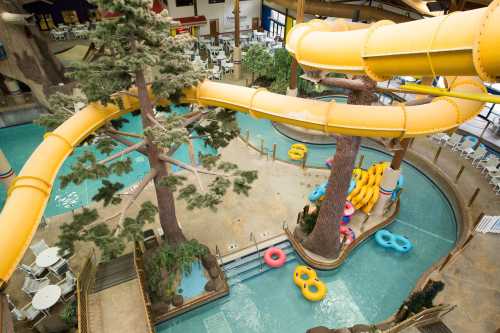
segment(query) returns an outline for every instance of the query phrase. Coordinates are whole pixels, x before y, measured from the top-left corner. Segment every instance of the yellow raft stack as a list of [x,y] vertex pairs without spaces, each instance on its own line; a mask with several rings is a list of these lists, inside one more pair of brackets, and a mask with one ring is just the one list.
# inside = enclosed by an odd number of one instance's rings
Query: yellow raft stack
[[306,145],[302,144],[292,144],[288,152],[288,155],[290,159],[298,161],[303,159],[308,150]]
[[373,208],[379,197],[379,186],[385,169],[390,166],[390,162],[382,162],[377,164],[373,164],[367,171],[360,168],[353,169],[353,176],[356,181],[356,185],[352,192],[348,195],[347,200],[351,202],[356,209],[362,209],[367,214],[369,214]]

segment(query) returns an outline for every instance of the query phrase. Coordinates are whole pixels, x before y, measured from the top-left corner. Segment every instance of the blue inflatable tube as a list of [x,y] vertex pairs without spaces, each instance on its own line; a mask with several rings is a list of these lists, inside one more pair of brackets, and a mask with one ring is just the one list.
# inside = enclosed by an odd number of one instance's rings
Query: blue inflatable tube
[[380,229],[375,235],[375,240],[377,244],[385,248],[389,248],[393,249],[398,252],[405,253],[410,251],[413,247],[409,239],[404,236],[394,234],[384,229]]
[[308,197],[309,201],[314,202],[316,201],[326,194],[327,186],[328,186],[328,182],[325,182],[315,187],[317,188],[315,188],[310,194]]

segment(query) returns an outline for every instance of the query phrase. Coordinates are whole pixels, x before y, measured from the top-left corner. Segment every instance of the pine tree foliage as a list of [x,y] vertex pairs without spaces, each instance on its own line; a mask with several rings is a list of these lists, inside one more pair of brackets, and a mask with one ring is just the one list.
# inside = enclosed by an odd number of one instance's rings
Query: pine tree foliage
[[86,104],[86,99],[81,96],[75,95],[68,95],[58,92],[50,96],[48,101],[50,106],[50,112],[43,114],[37,119],[33,122],[46,128],[50,131],[52,131],[59,126],[65,121],[71,117],[75,112],[75,107],[80,104]]
[[[69,76],[77,81],[85,99],[57,94],[51,100],[51,114],[40,119],[39,123],[50,129],[57,127],[74,113],[74,105],[79,102],[118,103],[117,92],[132,98],[145,95],[146,89],[138,78],[146,77],[155,98],[165,98],[175,103],[181,96],[184,89],[196,85],[205,78],[203,73],[194,70],[189,59],[185,55],[185,49],[192,47],[193,39],[186,35],[170,36],[169,31],[175,24],[165,11],[156,15],[151,9],[153,0],[94,0],[94,4],[102,10],[122,14],[113,20],[98,22],[95,30],[91,32],[91,39],[98,47],[104,46],[104,53],[92,62],[81,63],[74,67]],[[104,259],[116,257],[124,250],[126,241],[142,240],[142,226],[153,221],[159,209],[150,202],[143,202],[137,217],[127,217],[126,210],[132,205],[119,194],[124,185],[107,179],[112,175],[121,175],[132,172],[132,161],[123,150],[123,155],[117,156],[122,146],[110,138],[117,133],[109,130],[120,128],[125,119],[115,119],[93,134],[92,142],[99,151],[110,158],[101,162],[92,151],[88,150],[78,157],[68,173],[60,177],[62,189],[71,183],[78,185],[87,180],[101,180],[102,186],[94,196],[92,200],[102,202],[105,206],[123,204],[119,225],[109,222],[117,219],[107,218],[101,219],[95,210],[85,209],[79,214],[75,214],[74,220],[61,228],[62,234],[59,241],[61,248],[74,250],[74,241],[93,241],[102,251]],[[201,138],[205,144],[215,148],[226,147],[231,139],[235,138],[239,133],[234,112],[219,108],[210,108],[193,107],[193,112],[183,115],[173,112],[159,112],[155,116],[141,98],[141,110],[137,111],[146,122],[144,126],[145,144],[156,146],[159,153],[170,157],[181,144],[188,144],[192,138]],[[213,169],[215,174],[206,176],[207,186],[197,186],[183,174],[163,174],[161,179],[155,178],[155,185],[164,186],[173,192],[178,191],[178,197],[186,200],[190,209],[207,207],[213,209],[222,202],[222,197],[231,187],[235,193],[248,195],[251,183],[258,177],[256,171],[242,171],[234,164],[220,161],[218,156],[200,156],[199,165],[190,166],[191,170],[201,168]],[[142,149],[141,153],[150,154],[149,150]],[[156,104],[157,100],[151,100],[151,105]],[[133,193],[133,197],[137,198],[138,193]],[[169,236],[165,231],[167,241]]]

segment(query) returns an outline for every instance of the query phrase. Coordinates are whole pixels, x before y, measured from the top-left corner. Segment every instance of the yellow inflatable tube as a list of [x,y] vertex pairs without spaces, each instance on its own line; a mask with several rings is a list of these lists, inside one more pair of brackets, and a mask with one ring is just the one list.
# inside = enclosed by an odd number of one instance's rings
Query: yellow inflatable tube
[[[327,288],[325,284],[320,280],[316,278],[315,278],[310,281],[306,283],[303,284],[301,290],[302,294],[307,300],[312,301],[319,301],[323,299],[326,295],[327,293]],[[312,291],[310,287],[313,287],[317,290],[313,291]]]
[[[294,271],[293,280],[295,284],[299,287],[300,287],[305,283],[317,278],[317,274],[315,270],[307,266],[302,265],[298,265],[295,269]],[[304,280],[303,276],[307,276]]]

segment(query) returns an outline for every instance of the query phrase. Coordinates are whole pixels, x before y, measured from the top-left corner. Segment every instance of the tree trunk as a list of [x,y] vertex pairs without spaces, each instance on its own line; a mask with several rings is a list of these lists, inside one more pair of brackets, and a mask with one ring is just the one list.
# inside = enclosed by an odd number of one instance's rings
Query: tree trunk
[[[326,196],[321,205],[321,209],[315,227],[304,243],[305,247],[315,253],[324,257],[333,259],[338,257],[341,248],[340,239],[339,224],[343,215],[345,202],[347,197],[347,193],[355,164],[355,160],[360,147],[361,137],[353,137],[339,136],[337,140],[336,153],[333,160]],[[321,80],[322,84],[349,88],[348,104],[359,105],[369,105],[378,99],[375,94],[376,82],[365,76],[354,76],[352,80],[331,78]]]
[[337,140],[336,152],[332,163],[332,167],[328,182],[327,192],[324,200],[314,229],[302,245],[311,251],[326,258],[337,258],[340,251],[339,226],[343,213],[348,190],[357,154],[359,150],[361,139],[360,137],[353,137],[339,136]]
[[[168,172],[165,164],[159,157],[160,153],[157,146],[153,144],[150,137],[145,136],[146,148],[149,161],[150,167],[157,170],[157,174],[154,180],[154,184],[156,193],[160,222],[161,226],[168,244],[174,247],[187,240],[186,239],[178,223],[175,210],[175,203],[173,193],[169,188],[159,185],[160,180],[164,177],[168,176]],[[152,126],[151,120],[147,116],[153,116],[153,107],[148,96],[147,88],[143,71],[136,71],[136,83],[138,90],[139,99],[141,111],[141,117],[144,130],[145,129]]]

